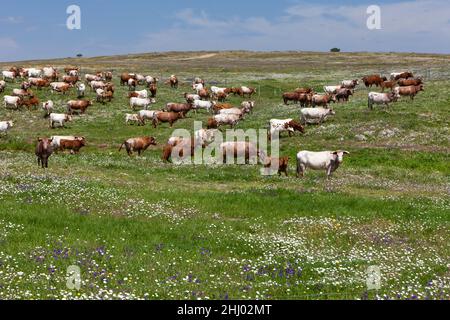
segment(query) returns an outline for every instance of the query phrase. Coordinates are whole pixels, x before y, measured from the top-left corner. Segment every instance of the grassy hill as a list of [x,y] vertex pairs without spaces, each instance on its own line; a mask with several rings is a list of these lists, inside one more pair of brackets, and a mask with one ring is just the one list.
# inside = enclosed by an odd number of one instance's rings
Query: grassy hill
[[[390,298],[448,299],[450,295],[450,196],[450,75],[449,56],[404,54],[283,52],[175,52],[123,56],[0,64],[2,70],[12,65],[31,66],[81,66],[83,73],[106,69],[115,71],[116,97],[109,105],[96,104],[63,129],[50,129],[40,110],[16,111],[0,108],[0,120],[15,120],[15,127],[0,139],[0,299],[16,298],[197,299],[356,299]],[[221,86],[249,85],[258,88],[255,112],[239,124],[238,129],[265,128],[270,118],[298,118],[298,106],[281,104],[281,93],[302,86],[311,86],[320,92],[324,86],[374,73],[387,73],[406,69],[424,77],[425,89],[413,102],[405,98],[388,109],[377,107],[372,112],[367,109],[367,90],[361,85],[349,103],[333,105],[337,115],[321,126],[308,126],[305,134],[281,138],[281,154],[290,156],[290,178],[262,177],[258,166],[175,166],[161,161],[162,147],[173,131],[165,124],[156,129],[149,124],[144,127],[124,125],[124,114],[129,111],[126,87],[120,87],[117,75],[124,71],[155,75],[163,79],[177,73],[182,82],[177,91],[160,82],[156,108],[160,109],[168,102],[183,102],[182,92],[191,92],[190,83],[196,75]],[[301,150],[329,150],[344,149],[352,152],[329,182],[323,172],[308,172],[304,179],[295,178],[295,154]],[[33,152],[36,138],[56,134],[85,136],[89,145],[78,155],[60,154],[51,156],[49,170],[39,169]],[[117,149],[126,138],[151,134],[159,142],[140,157],[131,158]],[[82,286],[80,292],[66,288],[66,270],[71,264],[81,267]],[[369,266],[379,266],[381,270],[381,290],[367,292],[366,271]],[[46,89],[34,90],[41,101],[54,100],[59,111],[64,112],[64,103],[76,95],[53,95]],[[174,128],[193,130],[193,120],[206,121],[208,114],[199,112],[175,124]],[[229,101],[239,105],[242,99],[233,96]],[[19,84],[8,84],[5,95]]]

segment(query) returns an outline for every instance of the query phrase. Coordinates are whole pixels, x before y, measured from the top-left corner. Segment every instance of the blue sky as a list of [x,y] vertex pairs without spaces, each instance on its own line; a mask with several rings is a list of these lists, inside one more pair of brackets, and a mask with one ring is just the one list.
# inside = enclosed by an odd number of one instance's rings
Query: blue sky
[[[344,51],[386,51],[450,53],[450,4],[448,0],[356,1],[306,1],[284,0],[244,1],[240,0],[212,1],[177,0],[155,1],[134,1],[83,0],[63,1],[43,0],[39,1],[23,0],[2,3],[0,14],[0,61],[65,57],[81,53],[88,56],[175,50],[300,50],[327,51],[333,47],[339,47]],[[81,7],[81,30],[70,31],[66,27],[66,9],[71,3]],[[370,4],[380,5],[382,30],[369,30],[366,26],[367,15],[366,10]]]

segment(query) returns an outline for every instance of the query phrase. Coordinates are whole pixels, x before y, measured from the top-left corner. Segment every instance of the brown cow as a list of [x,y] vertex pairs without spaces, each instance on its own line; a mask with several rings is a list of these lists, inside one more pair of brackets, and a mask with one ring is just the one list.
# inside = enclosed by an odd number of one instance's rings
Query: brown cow
[[336,95],[335,95],[337,102],[341,102],[341,100],[345,102],[348,102],[350,97],[351,96],[353,95],[353,91],[350,89],[342,88],[344,89],[339,89],[336,91]]
[[151,145],[157,145],[155,138],[148,136],[144,137],[132,138],[125,141],[120,147],[119,152],[120,152],[125,145],[126,150],[129,156],[132,156],[133,152],[137,152],[140,157],[141,153],[148,149]]
[[71,76],[65,75],[63,78],[63,82],[74,85],[80,80],[78,76]]
[[60,151],[70,150],[71,155],[72,154],[76,154],[79,153],[80,149],[86,145],[86,142],[84,137],[80,138],[82,139],[70,140],[66,140],[64,139],[60,140]]
[[182,113],[184,118],[185,116],[186,118],[186,114],[190,111],[192,110],[192,104],[188,103],[168,103],[166,106],[165,111],[169,112]]
[[287,93],[283,93],[282,97],[285,105],[289,105],[288,104],[289,101],[293,101],[295,103],[299,103],[300,97],[300,93],[296,92],[285,92]]
[[416,79],[406,79],[400,80],[398,81],[398,85],[402,87],[411,86],[418,86],[422,84],[424,84],[423,83],[422,79],[418,78]]
[[396,76],[395,76],[394,80],[406,79],[413,78],[413,73],[409,72],[404,72],[400,74]]
[[77,110],[81,112],[81,114],[84,114],[87,108],[93,104],[92,101],[88,100],[72,100],[67,103],[68,112],[71,116],[72,115],[74,110]]
[[151,98],[155,98],[157,93],[157,85],[154,83],[153,83],[149,85],[149,90],[151,94],[150,98],[151,96]]
[[336,102],[336,98],[335,95],[327,94],[323,95],[319,95],[317,94],[312,96],[312,105],[313,107],[320,106],[328,107],[328,104],[331,102]]
[[53,139],[43,138],[38,138],[38,143],[35,150],[35,155],[37,156],[38,160],[38,166],[42,166],[43,169],[48,167],[48,158],[52,155],[53,151],[52,143]]
[[226,109],[230,109],[235,107],[232,104],[228,103],[218,103],[220,104],[216,104],[213,108],[216,113],[220,111],[221,110]]
[[415,96],[421,91],[424,91],[423,85],[421,84],[422,85],[414,86],[398,87],[394,89],[394,92],[400,95],[401,96],[408,96],[412,99],[410,100],[414,100]]
[[126,73],[122,73],[120,83],[120,85],[128,85],[128,81],[131,79],[136,79],[136,76],[133,74]]
[[166,80],[166,84],[168,84],[172,87],[171,88],[177,89],[179,84],[179,80],[178,79],[175,75],[171,75],[171,76],[167,82]]
[[39,106],[40,103],[38,98],[34,96],[30,96],[30,98],[28,99],[24,99],[20,101],[20,106],[26,106],[30,111],[32,107],[36,107]]
[[179,113],[173,112],[160,112],[156,113],[154,118],[153,121],[153,125],[155,129],[158,126],[160,122],[167,122],[171,125],[169,126],[172,127],[174,123],[180,119],[184,118],[184,116],[183,112],[177,112]]
[[208,100],[210,98],[210,94],[208,90],[209,89],[203,88],[205,89],[201,89],[198,93],[198,94],[202,100]]
[[217,94],[216,97],[219,102],[225,102],[228,97],[228,93],[227,95],[225,92],[221,92]]
[[388,81],[386,77],[382,77],[379,75],[369,75],[371,76],[366,76],[362,78],[363,81],[366,87],[371,87],[374,85],[377,87],[381,86],[381,85],[384,81]]
[[384,92],[384,89],[388,88],[392,90],[393,89],[394,89],[397,84],[397,81],[385,81],[381,83],[382,92]]
[[272,158],[274,157],[265,157],[264,162],[264,168],[270,168],[273,166],[278,167],[278,174],[280,177],[283,172],[287,178],[288,174],[288,165],[290,158],[288,157]]

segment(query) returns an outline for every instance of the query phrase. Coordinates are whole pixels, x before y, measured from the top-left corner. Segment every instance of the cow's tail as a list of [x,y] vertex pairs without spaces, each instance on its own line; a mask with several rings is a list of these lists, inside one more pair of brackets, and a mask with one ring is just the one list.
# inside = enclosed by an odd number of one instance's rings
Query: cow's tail
[[126,142],[126,141],[123,143],[122,143],[119,149],[119,152],[121,152],[122,148],[125,146]]

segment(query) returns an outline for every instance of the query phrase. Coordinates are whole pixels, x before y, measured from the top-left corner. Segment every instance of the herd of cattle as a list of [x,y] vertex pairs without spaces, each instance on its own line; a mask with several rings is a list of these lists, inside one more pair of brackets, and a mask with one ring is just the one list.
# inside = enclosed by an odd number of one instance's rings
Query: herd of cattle
[[[156,103],[159,78],[133,73],[122,73],[120,77],[120,85],[128,87],[129,108],[134,111],[138,108],[138,113],[125,113],[125,124],[134,123],[138,125],[146,125],[146,121],[150,121],[155,129],[162,123],[167,123],[172,127],[174,123],[187,117],[188,112],[204,110],[211,115],[207,120],[207,128],[195,132],[192,140],[172,136],[163,148],[163,159],[169,162],[176,146],[180,157],[189,149],[192,155],[195,148],[204,148],[213,141],[221,126],[229,125],[232,129],[248,115],[252,113],[256,103],[250,100],[257,90],[246,86],[225,88],[214,86],[207,88],[203,79],[196,77],[192,83],[192,93],[183,93],[184,103],[169,103],[161,110],[151,110],[151,105]],[[100,71],[93,74],[85,74],[82,79],[79,67],[66,67],[62,76],[55,67],[46,67],[42,69],[13,67],[2,73],[3,79],[0,83],[0,93],[3,93],[8,84],[20,81],[20,88],[14,88],[11,95],[4,95],[4,107],[16,110],[23,106],[29,109],[40,106],[40,102],[31,89],[41,90],[48,87],[52,93],[67,94],[72,89],[76,90],[77,99],[66,102],[67,111],[63,113],[54,113],[55,103],[50,100],[41,103],[50,128],[64,127],[66,122],[74,121],[74,113],[83,115],[94,102],[86,98],[88,87],[96,96],[96,103],[106,104],[114,99],[115,89],[113,82],[113,73],[109,71]],[[330,103],[348,102],[359,84],[360,80],[344,80],[340,85],[324,86],[324,93],[317,93],[311,88],[299,88],[292,92],[287,92],[282,95],[284,103],[294,102],[300,105],[300,122],[293,119],[270,119],[269,124],[269,140],[283,132],[288,132],[290,137],[296,131],[304,133],[306,124],[322,124],[330,116],[335,115],[335,111],[329,107]],[[411,72],[391,73],[389,80],[379,75],[365,76],[362,81],[367,88],[374,86],[380,87],[382,92],[369,92],[368,97],[368,105],[371,110],[374,104],[383,104],[387,106],[392,102],[396,102],[401,96],[409,96],[412,100],[424,88],[421,78],[415,78]],[[319,152],[302,151],[297,154],[297,175],[303,175],[306,169],[326,170],[328,178],[338,168],[347,152],[339,150]],[[54,152],[68,150],[73,154],[78,153],[86,144],[86,137],[70,136],[53,136],[49,138],[39,138],[35,152],[38,159],[38,164],[48,169],[48,159]],[[247,159],[255,154],[266,168],[276,166],[279,175],[284,172],[287,176],[289,157],[273,158],[266,155],[249,142],[224,142],[219,147],[225,157],[230,154],[235,157],[243,156]],[[120,147],[119,152],[124,147],[130,157],[136,151],[139,155],[149,147],[156,144],[155,138],[147,136],[127,139]],[[226,101],[230,95],[240,96],[243,100],[239,108]],[[175,89],[179,88],[179,79],[173,74],[165,83]],[[13,121],[0,121],[0,132],[6,132],[14,125]],[[138,86],[145,86],[145,89],[137,90]],[[383,92],[388,88],[390,92]]]

